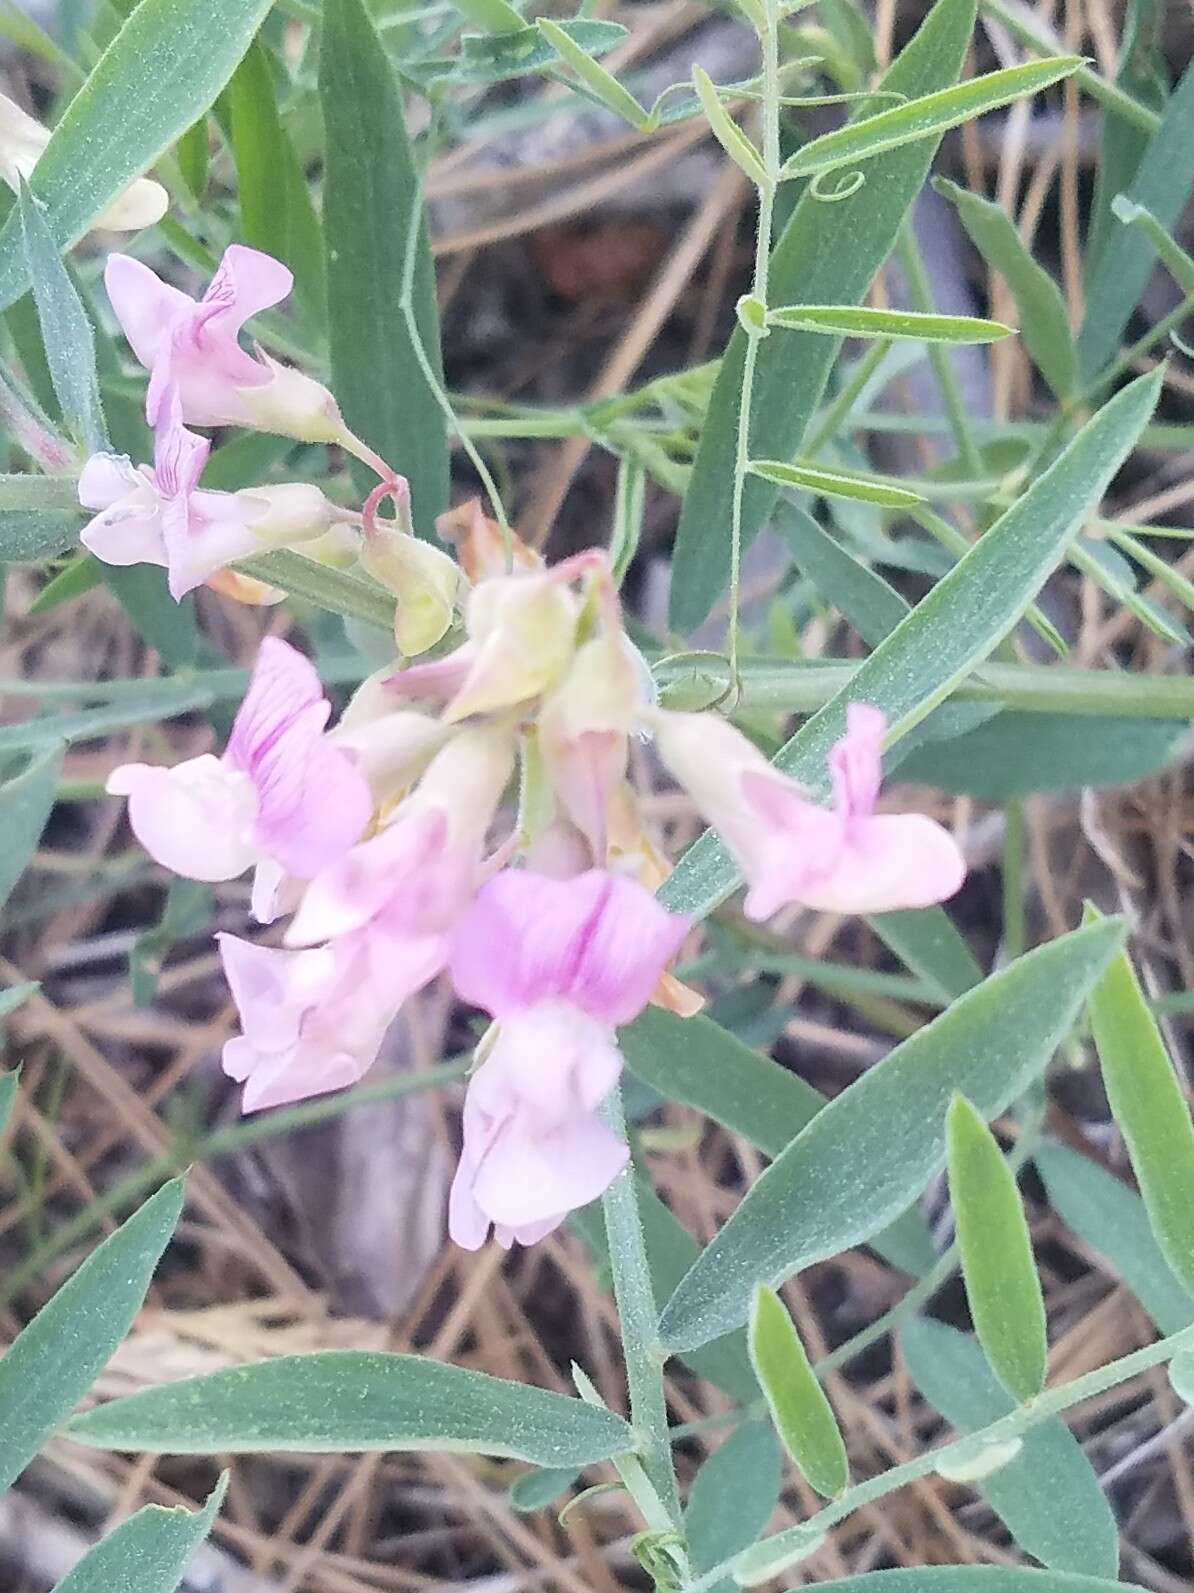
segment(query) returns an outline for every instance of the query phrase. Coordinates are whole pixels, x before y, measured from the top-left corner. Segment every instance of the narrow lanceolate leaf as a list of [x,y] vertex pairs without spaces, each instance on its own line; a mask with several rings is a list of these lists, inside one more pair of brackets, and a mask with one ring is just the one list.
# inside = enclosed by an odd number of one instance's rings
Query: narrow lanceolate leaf
[[780,486],[787,486],[824,496],[867,502],[887,507],[908,507],[924,501],[920,495],[908,490],[854,476],[807,466],[799,466],[776,460],[755,459],[750,461],[747,468],[751,474]]
[[94,338],[90,322],[77,292],[59,256],[57,246],[48,229],[41,206],[22,179],[18,199],[25,255],[52,383],[64,417],[92,454],[109,447],[96,371]]
[[228,1474],[224,1474],[200,1511],[148,1505],[117,1527],[82,1559],[55,1588],[54,1593],[172,1593],[179,1587],[191,1559],[209,1534],[226,1490]]
[[[690,1348],[731,1329],[747,1317],[756,1284],[777,1285],[795,1273],[870,1238],[916,1197],[944,1162],[946,1110],[954,1092],[963,1093],[988,1117],[998,1114],[1038,1075],[1070,1028],[1088,991],[1122,941],[1123,927],[1106,922],[1071,933],[1022,957],[962,997],[832,1101],[759,1179],[677,1289],[661,1316],[660,1337],[668,1351]],[[840,1172],[848,1164],[854,1171],[847,1181]]]
[[[799,1077],[703,1016],[685,1019],[651,1006],[619,1035],[630,1072],[665,1096],[694,1108],[745,1138],[771,1158],[776,1158],[828,1103],[824,1095]],[[919,1276],[937,1259],[929,1229],[918,1211],[909,1211],[873,1239],[873,1248],[895,1267]]]
[[[448,487],[448,439],[436,388],[442,377],[435,281],[419,181],[396,74],[363,0],[329,0],[324,6],[319,78],[326,136],[323,212],[333,386],[348,425],[410,482],[414,521],[421,534],[433,534],[435,517],[446,507]],[[402,302],[411,264],[409,313]],[[359,466],[363,486],[369,473]]]
[[[1155,259],[1155,248],[1144,233],[1135,227],[1120,227],[1110,232],[1087,289],[1084,318],[1078,342],[1082,376],[1089,380],[1112,358],[1142,293]],[[1194,184],[1194,65],[1189,65],[1167,101],[1160,125],[1142,156],[1126,198],[1148,210],[1167,229],[1173,230]]]
[[330,568],[291,550],[277,549],[240,562],[237,568],[296,597],[307,600],[330,612],[389,631],[393,627],[395,600],[379,583],[361,573]]
[[[0,1074],[0,1137],[4,1134],[15,1103],[19,1074],[18,1068]],[[17,987],[21,988],[36,988],[34,987]]]
[[[1144,429],[1159,393],[1159,373],[1152,373],[1126,386],[1086,424],[1068,446],[859,667],[846,688],[814,715],[776,756],[775,763],[821,798],[830,795],[826,759],[831,746],[844,733],[847,702],[867,701],[885,710],[891,725],[889,744],[924,719],[1012,630],[1058,562]],[[703,917],[735,888],[737,876],[718,839],[707,833],[688,851],[660,893],[670,909]]]
[[1046,1318],[1029,1232],[1015,1178],[985,1121],[964,1096],[955,1094],[947,1115],[947,1160],[950,1190],[968,1302],[980,1345],[999,1381],[1017,1401],[1026,1402],[1044,1387],[1047,1351]]
[[1176,1280],[1155,1240],[1142,1199],[1117,1177],[1087,1157],[1062,1144],[1046,1143],[1037,1150],[1034,1160],[1053,1208],[1081,1242],[1102,1258],[1135,1295],[1163,1335],[1175,1333],[1194,1322],[1194,1297]]
[[[925,180],[936,146],[935,137],[884,154],[870,164],[865,185],[850,197],[830,205],[805,192],[771,252],[769,296],[780,305],[858,303],[893,246],[906,212]],[[733,335],[719,369],[682,511],[676,544],[671,591],[671,623],[684,634],[698,626],[728,584],[734,467],[746,334],[740,327]],[[797,455],[806,428],[817,407],[839,349],[836,340],[821,333],[796,333],[764,339],[758,347],[749,446],[755,456],[790,459]],[[955,82],[974,27],[974,0],[939,0],[877,87],[912,99]],[[743,541],[748,545],[771,511],[778,493],[774,485],[757,478],[748,481],[743,503]]]
[[[1055,1571],[1114,1578],[1118,1568],[1118,1536],[1115,1518],[1091,1463],[1064,1422],[1055,1416],[1024,1433],[1018,1453],[1005,1465],[977,1483],[977,1491],[1001,1519],[1018,1547]],[[910,1322],[900,1333],[900,1346],[913,1380],[926,1398],[961,1435],[978,1431],[1011,1412],[1015,1405],[993,1376],[975,1340],[942,1322],[921,1317]]]
[[766,183],[766,173],[761,156],[754,145],[733,120],[719,99],[717,90],[706,72],[700,66],[693,66],[693,83],[711,130],[724,151],[758,187]]
[[183,1184],[173,1180],[102,1243],[21,1332],[0,1362],[0,1490],[9,1486],[78,1403],[127,1332],[144,1299],[152,1274],[171,1236],[183,1206]]
[[1034,1569],[997,1566],[939,1566],[935,1567],[877,1571],[858,1576],[818,1582],[818,1593],[1123,1593],[1123,1584],[1114,1580]]
[[[780,1450],[770,1424],[752,1420],[737,1427],[700,1467],[691,1486],[685,1512],[685,1530],[693,1573],[699,1575],[751,1545],[767,1525],[778,1501],[782,1483]],[[731,1593],[734,1583],[728,1578],[711,1588],[710,1593]]]
[[1194,1129],[1185,1097],[1128,955],[1122,951],[1107,969],[1091,994],[1089,1015],[1112,1113],[1122,1131],[1154,1234],[1170,1268],[1187,1290],[1194,1289]]
[[634,1436],[626,1423],[611,1412],[562,1395],[415,1356],[351,1351],[331,1351],[283,1357],[161,1385],[100,1406],[77,1417],[68,1427],[70,1437],[96,1447],[168,1453],[245,1453],[274,1450],[310,1452],[428,1450],[464,1451],[520,1459],[548,1466],[585,1465],[634,1448]]
[[0,909],[2,909],[19,877],[33,854],[54,804],[61,767],[62,749],[60,744],[54,744],[36,753],[24,771],[0,787]]
[[[0,1021],[22,1005],[39,987],[38,982],[25,982],[0,991]],[[3,1129],[5,1113],[5,1086],[3,1079],[11,1076],[6,1074],[0,1081],[0,1133]]]
[[610,109],[641,131],[649,131],[652,126],[651,118],[634,97],[608,70],[603,67],[564,30],[549,18],[537,17],[535,26],[552,47],[573,70],[589,90]]
[[806,177],[842,166],[871,159],[900,146],[934,136],[986,112],[1043,89],[1071,74],[1083,62],[1079,56],[1059,56],[1002,69],[900,104],[809,141],[783,164],[782,175],[786,178]]
[[52,511],[0,509],[0,563],[39,563],[52,558],[77,544],[82,522],[78,515]]
[[772,308],[765,313],[768,326],[837,335],[949,344],[985,344],[1013,334],[1014,329],[998,322],[976,317],[839,305],[827,306],[794,305]]
[[[63,114],[38,162],[30,187],[46,207],[46,225],[57,247],[64,249],[85,233],[109,203],[207,109],[221,92],[270,8],[271,0],[141,0]],[[13,303],[29,285],[17,214],[12,214],[0,234],[0,309]]]
[[960,220],[985,262],[1004,278],[1016,302],[1022,338],[1028,353],[1058,397],[1065,399],[1076,387],[1078,371],[1077,352],[1062,294],[1053,278],[1035,261],[1003,207],[943,179],[935,179],[934,186],[955,206]]
[[817,1492],[830,1499],[843,1492],[849,1479],[847,1455],[833,1410],[814,1372],[795,1326],[776,1292],[760,1285],[755,1292],[748,1339],[752,1362],[777,1431],[790,1458]]

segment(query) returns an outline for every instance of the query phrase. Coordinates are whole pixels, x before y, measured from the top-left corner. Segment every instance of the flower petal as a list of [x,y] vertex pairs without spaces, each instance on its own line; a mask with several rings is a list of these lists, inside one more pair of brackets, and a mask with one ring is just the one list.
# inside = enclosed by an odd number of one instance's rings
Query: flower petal
[[116,504],[95,516],[80,532],[81,543],[99,560],[115,566],[124,566],[146,563],[164,567],[167,562],[163,538],[163,530],[158,504],[152,502],[144,509]]
[[249,318],[283,301],[293,289],[294,275],[284,264],[268,254],[244,245],[234,244],[228,247],[200,302],[205,327],[222,335],[234,338]]
[[524,871],[507,870],[484,886],[456,933],[451,963],[452,978],[461,997],[501,1018],[552,998],[570,1000],[591,1016],[611,1025],[626,1023],[645,1006],[658,979],[690,927],[688,920],[667,912],[648,892],[632,881],[595,870],[564,881]]
[[168,349],[174,325],[180,318],[193,312],[196,303],[189,296],[163,281],[147,266],[132,257],[119,253],[111,253],[105,267],[105,287],[114,312],[137,359],[147,369],[151,370],[160,352]]
[[555,1221],[602,1195],[627,1163],[627,1145],[591,1113],[579,1113],[548,1134],[539,1134],[521,1115],[508,1118],[481,1161],[472,1180],[472,1193],[479,1207],[495,1223],[513,1228]]
[[362,928],[392,904],[413,926],[426,915],[420,911],[429,873],[437,871],[446,833],[446,821],[440,812],[400,816],[377,835],[353,847],[312,879],[286,937],[290,945],[312,944]]
[[946,900],[960,888],[966,873],[965,859],[949,831],[923,814],[878,815],[856,824],[835,868],[821,879],[809,884],[799,898],[806,906],[825,911],[868,914],[924,907]]
[[156,861],[183,877],[212,882],[236,878],[257,859],[257,845],[252,831],[258,803],[247,777],[207,753],[168,769],[138,764],[124,765],[112,771],[105,788],[111,793],[129,797],[129,822],[139,841]]
[[90,456],[83,466],[78,483],[78,500],[83,507],[98,510],[107,509],[131,494],[143,490],[147,496],[153,492],[150,484],[127,456],[104,452],[100,452]]
[[873,813],[880,791],[882,746],[888,720],[883,711],[868,703],[856,702],[847,706],[847,731],[829,752],[828,763],[839,811],[847,821],[868,817]]

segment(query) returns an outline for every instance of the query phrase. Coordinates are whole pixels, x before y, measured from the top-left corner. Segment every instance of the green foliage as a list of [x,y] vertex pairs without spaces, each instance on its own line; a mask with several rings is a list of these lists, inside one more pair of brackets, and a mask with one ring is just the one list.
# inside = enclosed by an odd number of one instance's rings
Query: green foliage
[[61,747],[51,735],[45,735],[38,744],[41,750],[34,753],[25,769],[0,787],[0,909],[4,905],[36,847],[55,801],[61,765]]
[[97,1447],[179,1454],[298,1450],[305,1452],[445,1450],[504,1456],[553,1467],[589,1464],[633,1447],[633,1434],[619,1417],[578,1400],[415,1356],[349,1351],[328,1351],[299,1356],[288,1356],[181,1380],[112,1401],[77,1416],[67,1427],[72,1439]]
[[7,1488],[75,1407],[124,1336],[141,1305],[154,1270],[172,1234],[182,1208],[182,1185],[177,1181],[166,1185],[94,1251],[18,1336],[0,1361],[0,1490]]
[[968,1302],[980,1344],[1000,1383],[1020,1402],[1033,1398],[1044,1387],[1047,1354],[1046,1317],[1029,1234],[1015,1178],[984,1119],[962,1095],[955,1095],[946,1116],[946,1137],[949,1184]]
[[760,1285],[755,1292],[749,1328],[749,1345],[753,1365],[777,1431],[787,1453],[816,1491],[831,1499],[845,1490],[849,1477],[847,1454],[834,1413],[811,1365],[798,1332],[777,1293]]
[[[746,1422],[733,1431],[703,1463],[692,1482],[685,1513],[685,1527],[693,1571],[701,1573],[754,1542],[766,1525],[778,1502],[781,1486],[781,1455],[772,1427],[765,1422]],[[715,1585],[716,1593],[731,1593],[734,1585],[729,1578]]]
[[[1055,1417],[1025,1433],[1018,1452],[1007,1463],[977,1483],[978,1492],[1004,1523],[1017,1545],[1054,1571],[1114,1578],[1118,1567],[1118,1535],[1114,1516],[1092,1465],[1063,1421]],[[914,1381],[925,1396],[960,1434],[973,1433],[1012,1411],[1014,1403],[993,1376],[981,1349],[972,1339],[941,1322],[919,1317],[903,1328],[898,1341]]]
[[148,1505],[112,1531],[56,1586],[55,1593],[156,1593],[175,1593],[193,1556],[210,1531],[226,1491],[227,1475],[223,1476],[200,1512]]
[[[744,1321],[757,1283],[775,1285],[817,1261],[873,1236],[919,1193],[944,1161],[946,1109],[955,1091],[963,1093],[988,1117],[996,1115],[1039,1074],[1070,1028],[1084,998],[1122,941],[1122,928],[1109,922],[1074,932],[1032,952],[985,981],[891,1053],[825,1108],[757,1181],[672,1296],[659,1323],[664,1346],[673,1351],[698,1345]],[[848,1182],[839,1175],[845,1164],[855,1171]]]

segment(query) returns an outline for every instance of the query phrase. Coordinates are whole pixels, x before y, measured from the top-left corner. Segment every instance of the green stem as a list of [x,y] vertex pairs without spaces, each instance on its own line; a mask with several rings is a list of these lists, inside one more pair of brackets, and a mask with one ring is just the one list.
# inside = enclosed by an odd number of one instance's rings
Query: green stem
[[986,1448],[1014,1440],[1042,1422],[1087,1399],[1092,1398],[1172,1358],[1185,1349],[1194,1348],[1194,1325],[1042,1394],[981,1430],[924,1452],[909,1461],[852,1488],[798,1526],[765,1539],[743,1555],[731,1556],[688,1585],[684,1593],[702,1593],[736,1570],[751,1577],[747,1585],[769,1579],[809,1551],[827,1530],[860,1508],[938,1470],[943,1465],[960,1464]]
[[[778,28],[772,0],[762,0],[759,33],[762,70],[762,147],[763,179],[758,185],[758,203],[752,297],[766,308],[774,201],[780,173]],[[731,515],[731,553],[729,637],[730,682],[737,682],[740,638],[740,591],[743,507],[747,472],[754,381],[761,333],[748,331],[740,390]]]
[[[602,1198],[614,1292],[618,1308],[632,1420],[640,1441],[643,1470],[675,1527],[680,1527],[681,1515],[678,1488],[671,1456],[662,1356],[658,1343],[658,1315],[651,1281],[632,1163],[628,1163]],[[602,1110],[608,1126],[623,1138],[627,1137],[620,1091],[613,1092]]]

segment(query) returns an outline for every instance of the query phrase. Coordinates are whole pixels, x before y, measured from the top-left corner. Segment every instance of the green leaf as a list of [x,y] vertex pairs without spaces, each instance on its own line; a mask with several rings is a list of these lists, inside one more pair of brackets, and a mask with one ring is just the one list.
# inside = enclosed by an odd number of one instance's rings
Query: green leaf
[[[751,1421],[738,1426],[703,1463],[692,1482],[685,1511],[685,1530],[693,1572],[699,1575],[752,1544],[764,1530],[778,1502],[782,1480],[781,1457],[773,1429],[768,1423]],[[708,1593],[732,1593],[734,1583],[728,1578],[712,1586]]]
[[[1121,227],[1110,233],[1087,288],[1084,317],[1078,341],[1081,374],[1089,382],[1112,357],[1143,292],[1156,255],[1153,243],[1137,228]],[[1189,65],[1170,97],[1158,128],[1141,159],[1127,194],[1128,200],[1145,208],[1169,231],[1174,228],[1194,184],[1194,65]]]
[[[46,224],[57,248],[66,249],[86,232],[106,206],[209,107],[226,84],[271,5],[271,0],[141,0],[64,112],[36,166],[31,188],[46,207]],[[30,282],[21,245],[19,217],[13,214],[0,233],[0,307],[7,307],[24,293]]]
[[865,161],[904,145],[929,138],[938,138],[943,132],[973,118],[1058,82],[1083,64],[1080,56],[1059,56],[1009,67],[912,99],[809,141],[784,163],[781,174],[785,179],[811,176],[860,161]]
[[158,652],[171,668],[181,669],[194,665],[199,651],[199,635],[193,597],[188,597],[177,603],[169,594],[164,569],[149,565],[124,566],[104,566],[104,581],[117,598],[137,633]]
[[0,509],[0,563],[39,563],[54,557],[77,545],[82,522],[78,516],[50,511]]
[[[15,1101],[20,1072],[18,1067],[0,1074],[0,1137],[5,1133]],[[35,989],[37,985],[22,985],[5,992],[5,998],[16,994],[23,996]],[[11,1010],[17,1003],[12,1001],[6,1010]]]
[[1058,398],[1066,399],[1076,389],[1078,375],[1077,352],[1063,296],[1051,275],[1035,261],[1003,207],[940,178],[932,185],[955,206],[962,224],[984,260],[1004,278],[1016,302],[1020,320],[1020,333],[1025,347]]
[[378,582],[356,570],[337,570],[289,550],[279,549],[240,562],[239,569],[285,591],[292,596],[307,600],[330,612],[392,632],[395,600]]
[[1112,201],[1111,211],[1117,221],[1126,226],[1138,226],[1152,244],[1163,263],[1186,295],[1194,294],[1194,260],[1147,208],[1130,200],[1126,195],[1120,194]]
[[2,474],[0,478],[0,511],[24,510],[28,511],[69,510],[80,513],[76,476],[48,476],[25,474]]
[[178,940],[199,933],[209,927],[213,911],[213,896],[209,884],[177,876],[169,882],[162,914],[157,924],[137,935],[129,956],[130,992],[135,1006],[142,1009],[153,1001],[164,962]]
[[[348,425],[410,482],[415,525],[422,535],[433,535],[436,516],[446,508],[448,491],[448,438],[438,396],[421,367],[420,351],[437,384],[442,378],[434,273],[419,182],[396,75],[363,0],[326,0],[319,75],[326,139],[323,211],[333,386]],[[404,272],[411,249],[413,267],[409,320],[403,302]],[[356,477],[362,485],[368,473],[358,466]],[[412,321],[420,346],[412,340]]]
[[1114,1580],[1034,1569],[987,1566],[939,1566],[935,1567],[876,1571],[857,1576],[818,1582],[818,1593],[1123,1593],[1124,1584]]
[[[1194,1288],[1194,1126],[1185,1097],[1155,1020],[1149,1010],[1127,951],[1119,952],[1089,997],[1091,1025],[1112,1112],[1124,1138],[1153,1232],[1170,1269],[1187,1290]],[[1088,907],[1088,918],[1099,917]]]
[[881,338],[945,344],[986,344],[1013,334],[1014,329],[1001,323],[976,317],[842,305],[794,305],[772,308],[765,313],[767,326],[845,336]]
[[956,1093],[947,1112],[946,1136],[949,1185],[968,1303],[980,1345],[998,1379],[1018,1402],[1027,1402],[1042,1390],[1046,1377],[1047,1331],[1045,1311],[1028,1228],[1015,1177],[985,1121],[965,1097]]
[[733,120],[719,99],[717,89],[707,74],[700,66],[693,65],[692,81],[711,131],[724,151],[757,187],[765,186],[767,179],[761,155],[752,142]]
[[32,857],[55,802],[61,769],[62,747],[58,742],[46,747],[48,736],[42,736],[39,750],[33,754],[27,768],[0,788],[0,910],[5,905],[19,877]]
[[[29,981],[12,986],[0,992],[0,1021],[18,1008],[35,992],[41,987],[37,981]],[[4,1115],[3,1102],[0,1100],[0,1131],[3,1127]]]
[[18,1336],[0,1362],[0,1491],[8,1487],[87,1391],[128,1330],[143,1301],[154,1270],[174,1230],[183,1205],[183,1183],[177,1180],[167,1184],[94,1251]]
[[18,201],[25,257],[55,396],[69,425],[91,453],[104,451],[109,445],[96,369],[94,336],[91,323],[46,224],[42,206],[21,179]]
[[1139,1301],[1163,1334],[1173,1334],[1194,1322],[1194,1298],[1176,1281],[1152,1232],[1144,1205],[1140,1197],[1106,1169],[1065,1145],[1049,1142],[1037,1149],[1034,1160],[1053,1208],[1081,1242],[1105,1260]]
[[328,1351],[282,1357],[165,1384],[101,1405],[74,1419],[66,1430],[73,1439],[96,1447],[178,1454],[298,1451],[309,1453],[422,1450],[463,1451],[525,1460],[546,1466],[585,1465],[635,1448],[634,1435],[620,1416],[576,1399],[416,1356],[352,1351]]
[[857,558],[823,528],[809,512],[797,504],[780,503],[774,519],[774,528],[789,546],[798,571],[811,581],[822,599],[837,609],[868,646],[877,647],[909,611],[909,605],[881,575]]
[[[1127,385],[1089,421],[1053,463],[985,533],[855,672],[848,686],[805,723],[773,761],[819,797],[829,795],[826,755],[844,730],[847,702],[862,699],[884,709],[890,721],[889,745],[923,719],[1008,635],[1033,599],[1142,432],[1157,398],[1159,375],[1154,372]],[[673,910],[703,917],[735,888],[737,875],[720,842],[709,832],[687,852],[661,891],[661,899]]]
[[574,1485],[580,1475],[579,1468],[573,1467],[558,1468],[539,1468],[520,1477],[510,1486],[508,1497],[512,1508],[520,1513],[533,1513],[548,1506]]
[[[493,83],[549,70],[557,65],[560,56],[538,27],[524,26],[520,32],[483,35],[464,34],[459,56],[426,63],[436,77],[464,83]],[[606,53],[627,37],[628,30],[623,25],[604,20],[581,17],[556,23],[560,30],[586,55],[594,56]]]
[[228,90],[232,152],[235,160],[242,230],[245,242],[282,260],[293,270],[299,300],[320,326],[326,317],[326,284],[322,234],[305,175],[280,117],[270,54],[260,40],[255,40],[234,74]]
[[31,616],[50,612],[63,603],[74,600],[104,583],[103,563],[81,548],[46,582],[29,605],[28,612]]
[[[923,184],[937,144],[933,137],[880,157],[869,169],[867,184],[851,197],[829,206],[805,191],[772,251],[769,272],[769,297],[783,305],[858,302],[893,246],[905,213]],[[733,335],[719,367],[677,532],[671,591],[671,625],[684,634],[698,626],[728,583],[730,560],[729,532],[746,334],[739,328]],[[818,333],[795,333],[781,338],[768,338],[759,343],[750,429],[751,452],[761,457],[793,458],[798,452],[805,429],[816,410],[838,350],[835,340]],[[974,0],[939,0],[880,83],[879,89],[914,97],[955,82],[969,44],[975,16]],[[743,542],[747,545],[770,514],[777,495],[773,485],[758,479],[748,482],[743,504]]]
[[746,466],[751,474],[780,486],[788,486],[825,496],[862,501],[890,507],[907,507],[924,501],[920,494],[863,478],[807,466],[799,466],[776,460],[753,459]]
[[[1084,270],[1087,283],[1091,279],[1113,228],[1111,206],[1115,198],[1129,188],[1148,144],[1150,131],[1112,112],[1103,114],[1097,134],[1099,157],[1095,165],[1095,181],[1087,219]],[[1117,62],[1115,85],[1158,115],[1164,109],[1169,87],[1169,76],[1161,41],[1163,10],[1158,0],[1127,0]]]
[[[1114,1578],[1118,1568],[1118,1534],[1114,1515],[1091,1463],[1064,1422],[1055,1416],[1024,1433],[1019,1451],[1012,1460],[976,1484],[977,1491],[1002,1520],[1016,1544],[1054,1571]],[[909,1323],[900,1333],[900,1346],[913,1379],[925,1397],[960,1434],[977,1431],[1011,1412],[1014,1404],[993,1377],[981,1351],[972,1338],[940,1322],[920,1317]]]
[[760,1284],[755,1291],[748,1338],[752,1363],[777,1431],[787,1453],[812,1487],[824,1497],[835,1498],[845,1489],[849,1480],[847,1455],[833,1410],[816,1376],[799,1335],[783,1303],[775,1292]]
[[981,982],[984,973],[963,938],[942,908],[926,909],[909,909],[872,916],[868,921],[874,931],[905,966],[928,982],[946,1002]]
[[1186,1349],[1175,1356],[1169,1367],[1169,1380],[1174,1390],[1182,1400],[1189,1404],[1194,1404],[1194,1352]]
[[1108,922],[1076,931],[1025,955],[962,997],[833,1100],[762,1174],[673,1295],[660,1318],[661,1341],[669,1351],[691,1348],[745,1320],[756,1283],[776,1286],[796,1272],[870,1238],[916,1197],[944,1162],[946,1108],[955,1091],[963,1093],[988,1117],[997,1115],[1038,1075],[1068,1032],[1088,990],[1122,941],[1123,926]]
[[491,33],[504,34],[520,32],[526,28],[525,18],[506,0],[451,0],[456,9],[470,21]]
[[223,1475],[201,1511],[147,1505],[112,1531],[59,1583],[53,1593],[175,1593],[194,1554],[210,1532],[226,1490],[227,1474]]
[[547,17],[537,17],[535,26],[557,53],[573,70],[590,91],[608,108],[625,119],[639,131],[650,131],[653,125],[647,113],[630,92],[624,88],[608,70],[602,67],[559,25]]
[[[649,1007],[618,1036],[628,1069],[639,1079],[668,1098],[693,1107],[746,1139],[774,1160],[828,1103],[826,1097],[798,1076],[741,1041],[705,1016],[684,1019],[656,1007]],[[918,1277],[932,1266],[936,1255],[929,1232],[919,1213],[909,1212],[874,1240],[874,1248],[895,1266]]]
[[960,737],[916,748],[899,766],[899,779],[938,786],[946,790],[995,802],[1036,792],[1073,790],[1134,782],[1154,776],[1170,765],[1189,724],[1181,720],[1147,720],[1105,716],[1021,713],[1007,709]]

